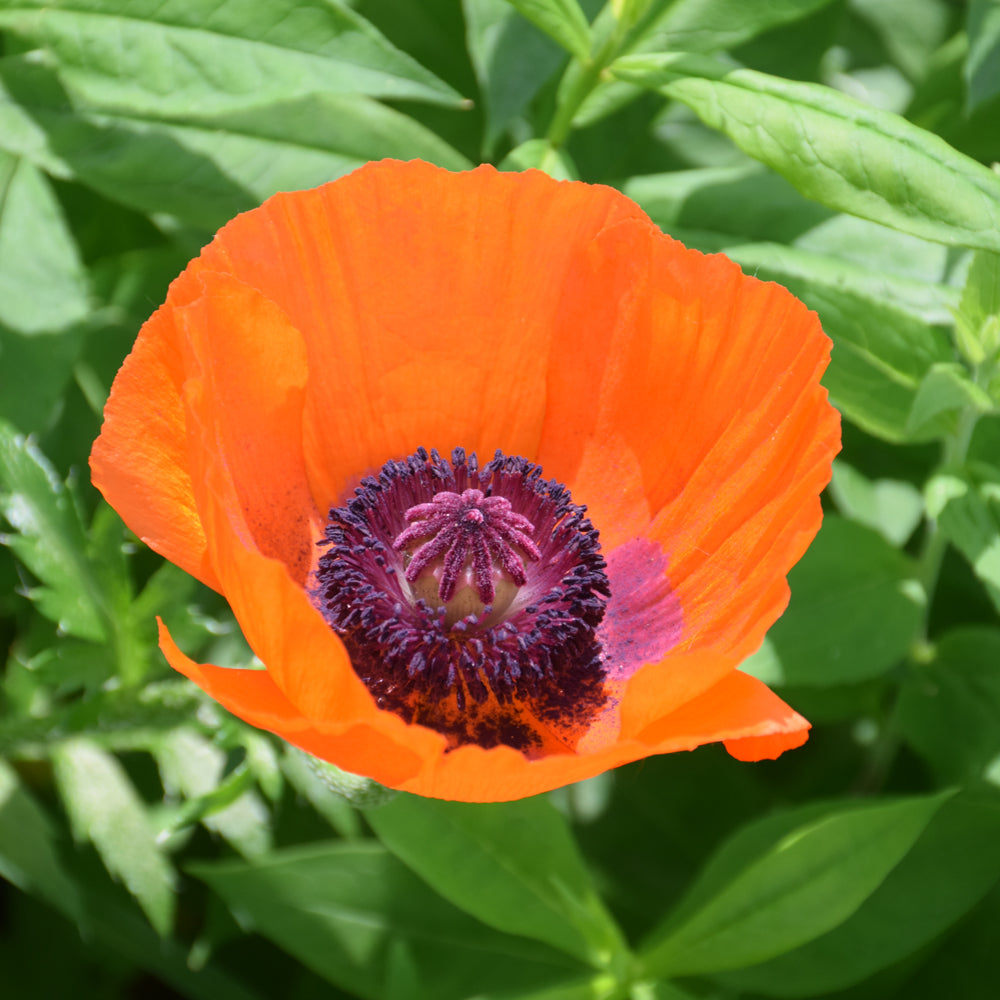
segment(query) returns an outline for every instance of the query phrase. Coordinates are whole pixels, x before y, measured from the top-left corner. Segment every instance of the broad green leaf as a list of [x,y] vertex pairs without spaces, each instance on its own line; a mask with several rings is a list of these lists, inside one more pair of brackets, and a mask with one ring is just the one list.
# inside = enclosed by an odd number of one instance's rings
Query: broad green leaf
[[63,177],[72,176],[109,198],[147,213],[170,215],[201,230],[216,228],[239,212],[254,206],[277,191],[311,187],[345,174],[368,161],[386,157],[421,158],[452,169],[467,168],[468,161],[437,136],[407,116],[363,96],[313,96],[248,111],[214,115],[197,125],[138,119],[87,104],[46,69],[23,58],[0,59],[0,147],[24,155],[41,168]]
[[842,459],[834,460],[830,493],[840,511],[845,517],[876,530],[894,547],[904,546],[922,519],[924,510],[923,497],[919,490],[908,482],[890,479],[870,480]]
[[0,0],[0,26],[41,52],[48,65],[57,67],[64,80],[81,94],[86,103],[137,116],[188,120],[320,94],[363,94],[374,97],[411,98],[458,105],[461,96],[403,52],[391,45],[374,27],[339,0],[270,0],[266,3],[242,2],[209,5],[183,0],[166,5],[156,0],[65,0],[57,5],[41,0]]
[[1000,757],[1000,630],[983,626],[961,628],[945,634],[935,646],[932,660],[914,669],[908,674],[900,694],[899,724],[906,742],[930,763],[942,783],[972,782],[982,777],[991,764]]
[[[201,798],[209,799],[218,790],[226,768],[226,752],[193,729],[185,727],[167,733],[154,751],[166,794],[189,800]],[[260,797],[252,790],[245,790],[233,801],[222,803],[216,809],[199,810],[198,817],[205,827],[221,836],[245,857],[252,858],[265,854],[272,846],[269,814]]]
[[904,858],[950,793],[940,796],[908,799],[853,808],[808,822],[788,834],[722,886],[683,922],[654,933],[639,954],[643,968],[656,976],[674,976],[720,972],[758,963],[798,947],[837,927],[854,913]]
[[470,996],[517,995],[579,978],[585,971],[562,954],[532,942],[487,928],[441,899],[380,845],[333,843],[280,851],[254,863],[230,862],[191,865],[188,869],[221,896],[240,919],[338,987],[370,1000],[398,997],[416,1000],[462,1000]]
[[[727,246],[726,253],[738,262],[748,274],[765,276],[782,283],[799,282],[801,287],[814,287],[835,296],[843,292],[873,303],[884,303],[889,309],[913,318],[923,324],[951,324],[951,310],[958,302],[958,291],[948,286],[903,276],[836,256],[796,246],[784,246],[777,243],[750,243]],[[944,341],[942,336],[933,356],[944,355]],[[930,340],[926,333],[921,340]]]
[[729,243],[742,243],[746,240],[770,240],[787,243],[831,214],[825,209],[805,199],[782,178],[753,162],[745,165],[726,167],[711,166],[629,178],[622,184],[623,192],[638,203],[665,232],[672,233],[677,229],[705,230],[729,236]]
[[1000,855],[995,848],[1000,832],[1000,799],[996,796],[979,792],[960,794],[945,802],[932,818],[912,848],[854,914],[831,932],[764,964],[722,975],[722,982],[741,991],[791,998],[829,994],[860,982],[925,947],[974,906],[1000,877]]
[[84,924],[83,903],[78,886],[65,871],[59,857],[53,824],[22,785],[11,765],[0,759],[0,875],[24,891],[37,895],[79,925]]
[[969,39],[969,50],[964,69],[965,80],[967,88],[966,111],[970,113],[980,106],[1000,95],[1000,2],[996,0],[971,0],[967,14],[967,31]]
[[651,88],[690,107],[710,126],[724,132],[740,148],[784,176],[806,196],[828,206],[946,245],[1000,250],[1000,177],[930,133],[891,113],[880,111],[828,88],[813,84],[790,81],[745,69],[736,69],[718,60],[681,54],[626,55],[610,68],[619,78]]
[[937,423],[942,415],[950,415],[949,423],[953,432],[959,414],[970,409],[980,413],[989,413],[993,406],[990,397],[972,378],[964,366],[957,363],[939,363],[931,366],[919,384],[907,422],[906,429],[909,436],[917,440],[930,427]]
[[822,531],[789,575],[791,598],[787,611],[772,628],[762,649],[744,662],[742,668],[769,683],[820,686],[859,682],[884,673],[905,656],[920,631],[925,609],[922,589],[914,578],[916,570],[911,561],[870,528],[832,515],[825,517]]
[[[799,20],[827,5],[831,0],[778,0],[766,3],[748,3],[743,0],[651,0],[645,15],[627,37],[620,51],[634,54],[662,51],[708,53],[732,49],[773,28]],[[584,103],[574,120],[576,127],[590,124],[626,103],[639,93],[634,85],[612,80],[600,84]],[[595,23],[595,30],[611,31],[612,11],[610,3]]]
[[80,321],[86,316],[89,308],[86,278],[78,252],[57,200],[46,177],[28,162],[0,152],[0,324],[22,334],[57,331]]
[[481,93],[485,119],[484,152],[491,152],[500,136],[514,120],[525,112],[533,98],[566,58],[564,51],[517,12],[507,0],[462,0],[467,27],[467,45]]
[[98,641],[107,638],[107,621],[97,580],[86,556],[86,541],[78,513],[68,492],[45,457],[31,440],[17,434],[7,425],[0,423],[0,512],[13,527],[14,532],[0,537],[39,580],[40,585],[31,589],[29,595],[40,611],[70,635]]
[[589,57],[591,49],[590,26],[577,0],[508,0],[512,5],[526,18],[537,26],[578,59],[585,62]]
[[554,149],[546,139],[531,139],[511,150],[498,166],[500,170],[522,171],[529,169],[541,170],[558,180],[578,180],[579,176],[575,166],[568,153],[562,148]]
[[137,899],[151,923],[161,936],[167,935],[171,928],[175,903],[173,869],[157,844],[143,804],[129,778],[116,759],[85,738],[76,738],[62,743],[53,753],[56,780],[76,838],[93,844],[109,872],[120,879]]
[[[838,282],[835,274],[847,275],[843,265],[828,267],[821,261],[799,251],[768,245],[763,252],[755,247],[735,247],[732,254],[754,276],[780,282],[819,314],[824,330],[835,341],[831,361],[823,380],[844,416],[871,434],[892,442],[911,441],[907,426],[921,380],[935,363],[952,360],[953,354],[946,335],[877,296],[881,278],[860,282],[857,288]],[[934,423],[921,434],[923,440],[947,432],[947,425]]]
[[995,605],[1000,609],[1000,472],[986,470],[993,478],[979,485],[966,476],[951,472],[943,472],[933,477],[924,489],[929,517],[936,518],[939,528],[958,549],[970,564],[977,577],[982,581]]
[[586,865],[561,814],[541,796],[514,802],[481,804],[450,802],[403,795],[366,816],[385,845],[446,899],[499,930],[535,938],[601,968],[624,948],[618,929],[598,897]]

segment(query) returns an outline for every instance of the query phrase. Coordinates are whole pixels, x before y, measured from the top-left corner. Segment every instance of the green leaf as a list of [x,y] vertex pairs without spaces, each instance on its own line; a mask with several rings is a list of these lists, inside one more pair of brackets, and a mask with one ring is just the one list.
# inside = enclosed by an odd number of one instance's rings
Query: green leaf
[[[708,53],[732,49],[773,28],[802,19],[828,4],[832,0],[778,0],[766,3],[748,3],[743,0],[652,0],[646,14],[629,34],[621,51],[635,54],[662,51]],[[576,127],[590,124],[622,106],[639,93],[636,86],[612,79],[599,85],[582,106],[574,121]],[[597,19],[596,25],[600,25],[611,15],[609,10]]]
[[961,793],[941,805],[909,852],[857,911],[837,928],[802,947],[763,964],[720,976],[723,983],[740,991],[778,997],[824,996],[862,981],[925,947],[979,902],[1000,875],[1000,855],[995,848],[1000,832],[1000,801],[994,793]]
[[838,926],[858,910],[908,852],[950,793],[943,795],[851,808],[808,822],[789,833],[718,889],[681,923],[654,933],[639,954],[644,969],[656,976],[674,976],[725,971],[757,963],[792,950]]
[[455,170],[469,167],[468,161],[441,139],[409,117],[363,96],[317,95],[249,110],[215,114],[194,125],[135,118],[89,104],[45,68],[19,56],[0,60],[0,147],[26,156],[39,167],[62,177],[73,177],[111,199],[150,214],[167,214],[202,231],[217,228],[234,215],[254,206],[277,191],[311,187],[343,175],[370,160],[388,157],[421,158]]
[[265,854],[272,846],[269,814],[260,797],[252,790],[238,790],[235,800],[228,794],[218,803],[212,802],[212,796],[219,791],[226,767],[227,753],[190,727],[181,727],[167,733],[154,751],[164,788],[168,795],[189,800],[206,799],[205,807],[198,810],[197,817],[206,828],[221,835],[233,848],[245,857],[252,858]]
[[36,894],[81,926],[84,922],[84,909],[78,886],[65,871],[59,858],[56,837],[51,821],[23,786],[11,766],[0,758],[0,875],[24,891]]
[[462,98],[451,88],[390,43],[371,25],[340,0],[269,0],[266,4],[242,2],[206,5],[195,0],[183,0],[167,5],[155,0],[75,0],[55,6],[43,0],[0,0],[0,25],[28,45],[39,49],[45,59],[90,105],[116,109],[134,116],[187,120],[319,94],[363,94],[374,97],[417,99],[455,105]]
[[1000,470],[985,469],[988,479],[979,485],[964,474],[945,472],[934,475],[925,488],[926,503],[929,516],[936,519],[939,528],[951,543],[955,545],[970,564],[977,577],[982,581],[995,605],[1000,609]]
[[742,669],[770,683],[825,686],[857,682],[883,674],[905,656],[918,634],[924,617],[924,598],[911,561],[870,528],[833,516],[826,516],[822,531],[788,576],[792,595],[787,611],[772,628],[762,649],[743,663]]
[[602,968],[624,949],[619,930],[598,897],[586,865],[561,814],[545,799],[540,797],[505,803],[474,804],[442,801],[403,795],[366,816],[385,845],[447,900],[501,931],[529,936]]
[[76,738],[60,744],[53,753],[56,780],[76,838],[93,844],[109,872],[122,880],[141,905],[150,922],[161,936],[167,936],[171,927],[175,903],[173,869],[156,843],[144,806],[130,780],[116,759],[85,738]]
[[554,149],[546,139],[531,139],[512,149],[498,166],[500,170],[518,171],[538,168],[558,180],[578,180],[579,176],[574,163],[564,148]]
[[966,112],[970,113],[1000,95],[1000,2],[996,0],[971,0],[967,14],[967,30],[969,41],[969,50],[964,69],[964,75],[967,88]]
[[470,996],[515,995],[581,977],[584,970],[559,953],[522,938],[496,932],[476,922],[435,895],[380,845],[333,843],[280,851],[254,863],[234,862],[190,865],[189,870],[218,893],[241,919],[339,988],[372,1000],[462,1000]]
[[957,343],[964,357],[974,366],[995,361],[1000,353],[1000,255],[981,251],[974,255],[955,317]]
[[[818,313],[825,331],[835,341],[830,365],[823,379],[832,398],[845,417],[872,434],[894,443],[914,440],[906,429],[920,383],[933,364],[954,358],[947,335],[877,297],[877,281],[864,282],[857,288],[840,283],[814,259],[807,261],[800,252],[769,247],[767,258],[758,255],[755,276],[780,282]],[[754,249],[736,248],[735,255],[746,267],[754,258]],[[926,429],[922,437],[929,438],[947,432],[948,426],[935,423]]]
[[28,162],[0,152],[0,324],[23,334],[57,331],[80,321],[87,315],[89,308],[86,278],[74,240],[68,229],[59,204],[46,177]]
[[[952,312],[958,301],[958,293],[954,288],[919,278],[902,276],[858,262],[796,246],[785,246],[775,243],[732,244],[725,252],[738,262],[746,272],[755,276],[764,276],[782,283],[795,282],[804,288],[813,287],[831,296],[843,292],[873,303],[883,303],[890,309],[928,325],[951,324]],[[944,353],[944,337],[938,337],[939,344],[933,350],[934,357]],[[922,334],[921,340],[928,341],[935,335]]]
[[909,482],[889,479],[870,480],[843,459],[834,460],[830,492],[840,512],[846,517],[877,531],[892,545],[898,548],[904,546],[924,516],[924,505],[922,493]]
[[78,513],[69,494],[44,456],[33,442],[16,433],[8,425],[0,424],[0,511],[15,530],[1,539],[42,583],[27,592],[42,614],[58,624],[65,633],[99,642],[107,637],[107,624],[98,583],[86,555],[86,541]]
[[469,54],[480,88],[485,119],[484,152],[490,153],[501,135],[516,118],[524,113],[541,88],[565,60],[565,52],[520,15],[507,0],[462,0],[467,27],[467,43]]
[[784,176],[805,195],[820,203],[945,245],[1000,250],[1000,176],[899,116],[872,108],[824,86],[785,80],[746,69],[736,69],[718,60],[675,53],[623,57],[610,67],[617,77],[654,89],[689,106],[708,125],[723,132],[744,151]]
[[907,434],[917,440],[931,427],[938,425],[940,416],[947,415],[951,418],[948,425],[953,434],[956,426],[958,415],[969,409],[982,413],[989,413],[993,405],[989,396],[970,376],[964,366],[957,363],[937,363],[932,365],[919,384],[906,425]]
[[351,840],[360,839],[362,831],[362,824],[358,813],[342,795],[336,793],[320,777],[308,761],[308,755],[287,745],[281,760],[282,771],[292,785],[332,827],[341,837]]
[[725,167],[711,166],[629,178],[622,185],[622,192],[637,202],[664,231],[671,233],[676,229],[701,230],[728,235],[727,243],[742,243],[746,240],[771,240],[785,243],[829,216],[829,211],[805,199],[782,178],[755,163]]
[[901,690],[898,714],[900,728],[907,743],[930,763],[941,783],[972,782],[983,777],[989,766],[1000,757],[1000,630],[983,626],[962,628],[946,633],[935,646],[932,660],[909,673]]
[[509,0],[512,6],[579,60],[584,61],[589,60],[591,48],[590,26],[577,0]]

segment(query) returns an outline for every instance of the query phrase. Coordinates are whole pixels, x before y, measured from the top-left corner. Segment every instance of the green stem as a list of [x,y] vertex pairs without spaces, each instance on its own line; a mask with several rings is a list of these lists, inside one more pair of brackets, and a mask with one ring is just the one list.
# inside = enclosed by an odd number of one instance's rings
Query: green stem
[[[625,34],[624,25],[619,22],[595,55],[586,64],[576,61],[571,64],[564,79],[570,82],[566,93],[559,102],[546,137],[550,146],[555,150],[564,144],[572,130],[573,120],[583,103],[600,81],[605,70],[617,55]],[[574,81],[572,74],[577,74]]]

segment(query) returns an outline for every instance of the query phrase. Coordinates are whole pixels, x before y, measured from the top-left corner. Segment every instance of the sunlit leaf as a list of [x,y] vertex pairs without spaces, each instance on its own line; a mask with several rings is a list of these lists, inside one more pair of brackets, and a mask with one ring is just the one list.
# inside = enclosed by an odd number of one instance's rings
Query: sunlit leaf
[[923,517],[924,505],[922,494],[911,483],[890,479],[870,480],[846,462],[838,459],[834,461],[830,493],[842,514],[852,520],[876,530],[894,546],[900,547],[906,543]]
[[133,785],[117,760],[83,737],[63,742],[53,753],[55,772],[62,799],[70,818],[75,837],[80,841],[92,843],[110,873],[119,878],[136,898],[159,935],[166,935],[170,929],[175,905],[173,869],[157,844],[144,807]]
[[1000,177],[928,132],[891,113],[879,111],[834,90],[814,84],[786,80],[705,57],[668,53],[622,57],[611,69],[617,77],[652,88],[691,107],[708,125],[724,132],[740,148],[787,178],[805,195],[827,206],[948,245],[1000,250]]
[[363,94],[375,97],[411,98],[456,104],[461,96],[393,45],[341,0],[270,0],[266,3],[211,3],[184,0],[166,5],[155,0],[73,0],[73,4],[53,5],[42,0],[0,0],[0,26],[40,51],[87,103],[136,116],[195,118],[318,94]]
[[86,556],[86,541],[78,513],[68,492],[36,445],[0,422],[0,512],[15,530],[1,538],[41,583],[30,589],[29,595],[41,612],[69,634],[87,639],[100,640],[107,636],[105,613],[101,605],[102,597],[93,570]]

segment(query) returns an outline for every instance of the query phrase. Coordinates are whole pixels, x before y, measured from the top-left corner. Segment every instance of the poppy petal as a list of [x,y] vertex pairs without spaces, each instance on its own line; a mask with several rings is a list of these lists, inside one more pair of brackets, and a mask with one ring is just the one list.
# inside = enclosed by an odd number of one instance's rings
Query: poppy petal
[[221,589],[208,560],[206,538],[197,513],[190,470],[187,463],[186,432],[181,394],[186,376],[174,305],[201,294],[194,264],[171,285],[170,298],[144,325],[143,331],[115,379],[105,410],[103,429],[92,450],[90,461],[93,483],[143,542],[212,588]]
[[487,166],[457,175],[420,162],[374,164],[335,183],[309,192],[275,196],[259,210],[234,219],[205,252],[206,266],[227,269],[277,303],[306,338],[311,373],[305,416],[305,448],[314,494],[321,509],[341,499],[346,488],[390,458],[409,454],[421,445],[448,453],[456,444],[489,458],[498,447],[508,454],[534,455],[546,410],[551,337],[567,294],[562,281],[589,240],[613,221],[642,214],[634,204],[613,189],[556,183],[542,173],[502,174]]
[[191,449],[192,466],[200,455],[217,454],[217,467],[225,470],[231,497],[227,512],[234,531],[264,555],[280,559],[298,583],[304,584],[314,559],[315,546],[324,518],[312,503],[302,455],[302,410],[309,367],[302,338],[276,305],[254,289],[226,275],[207,272],[201,275],[202,295],[174,312],[185,349],[189,382],[198,382],[198,404],[189,407],[188,426],[200,425],[202,437]]
[[364,772],[383,784],[396,786],[412,778],[421,766],[420,754],[404,747],[383,732],[364,724],[347,724],[338,731],[323,731],[310,723],[286,697],[266,671],[234,669],[196,663],[180,651],[163,623],[159,621],[161,649],[171,666],[192,681],[229,711],[250,724],[273,733],[290,743],[322,759],[335,759],[346,769]]

